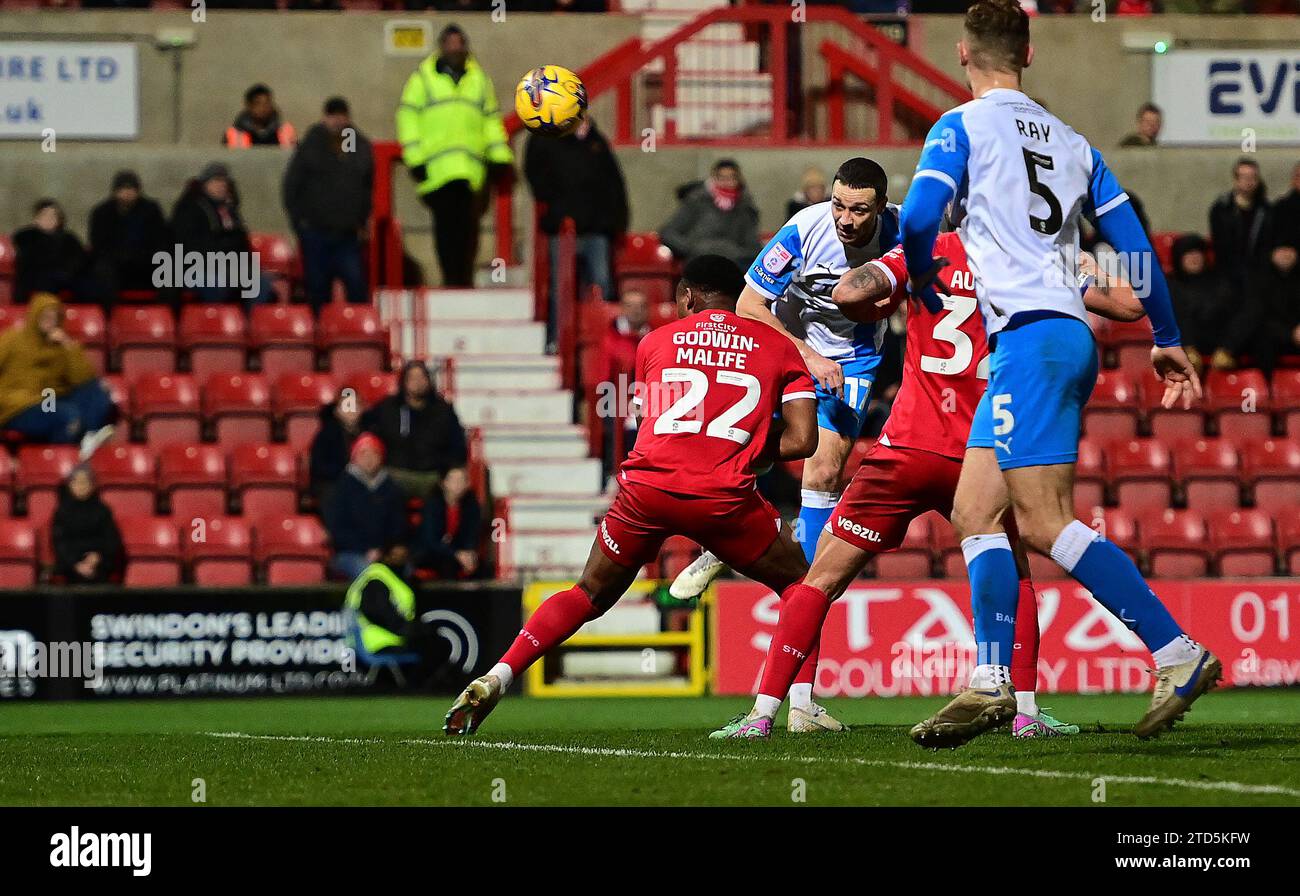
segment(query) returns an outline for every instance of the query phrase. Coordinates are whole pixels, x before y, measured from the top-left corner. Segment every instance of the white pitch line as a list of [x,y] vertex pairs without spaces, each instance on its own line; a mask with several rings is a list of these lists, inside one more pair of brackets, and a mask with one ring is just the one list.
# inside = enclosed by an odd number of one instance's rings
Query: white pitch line
[[[1230,781],[1209,781],[1151,776],[1117,775],[997,766],[960,765],[935,762],[876,760],[852,757],[800,756],[785,754],[761,754],[745,755],[591,747],[461,739],[402,739],[399,744],[507,751],[533,752],[595,757],[735,762],[770,761],[800,763],[824,763],[921,771],[1014,776],[1044,779],[1091,781],[1102,779],[1109,783],[1177,787],[1199,790],[1300,797],[1300,789],[1276,785],[1261,785]],[[380,738],[360,739],[319,736],[263,735],[235,732],[204,732],[207,736],[240,739],[350,744],[381,744],[390,742]]]

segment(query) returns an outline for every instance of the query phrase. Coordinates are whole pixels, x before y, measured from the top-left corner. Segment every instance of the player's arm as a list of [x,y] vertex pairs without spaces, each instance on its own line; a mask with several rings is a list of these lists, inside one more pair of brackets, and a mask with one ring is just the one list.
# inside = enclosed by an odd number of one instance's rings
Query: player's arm
[[771,303],[781,300],[789,286],[798,265],[803,260],[800,236],[796,226],[788,222],[770,241],[746,273],[746,284],[737,303],[737,313],[741,316],[758,321],[776,330],[791,342],[816,380],[828,391],[840,394],[844,384],[843,369],[838,363],[825,358],[788,330],[770,308]]
[[788,349],[789,353],[784,363],[786,373],[783,384],[779,419],[780,429],[777,455],[780,460],[792,460],[810,457],[816,451],[818,440],[816,399],[813,380],[799,356]]
[[1106,165],[1100,153],[1094,148],[1092,152],[1093,169],[1089,189],[1089,199],[1100,236],[1119,253],[1129,258],[1145,258],[1150,275],[1150,285],[1138,297],[1152,325],[1155,346],[1152,351],[1152,363],[1156,373],[1166,386],[1161,405],[1169,409],[1181,398],[1184,408],[1190,408],[1193,397],[1200,400],[1202,393],[1198,375],[1181,346],[1181,335],[1175,319],[1168,286],[1149,240],[1124,192]]
[[845,273],[833,289],[832,298],[839,309],[847,318],[856,322],[868,323],[875,322],[889,316],[906,295],[907,274],[905,261],[901,247],[897,247],[880,259],[868,262]]
[[1124,322],[1138,321],[1145,316],[1145,312],[1131,284],[1121,274],[1108,272],[1101,268],[1094,257],[1087,253],[1080,253],[1080,273],[1085,277],[1083,299],[1088,310],[1107,319]]
[[942,266],[933,258],[933,248],[945,210],[956,194],[959,186],[965,177],[970,151],[969,141],[960,112],[953,109],[937,121],[928,134],[901,212],[901,239],[913,293],[933,312],[942,311],[942,303],[930,285]]

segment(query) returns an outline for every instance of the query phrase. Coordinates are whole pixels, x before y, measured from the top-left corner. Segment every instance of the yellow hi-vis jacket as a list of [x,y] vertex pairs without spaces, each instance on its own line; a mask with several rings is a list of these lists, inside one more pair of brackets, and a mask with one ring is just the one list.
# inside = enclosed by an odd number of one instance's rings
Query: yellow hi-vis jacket
[[383,649],[396,646],[404,646],[405,640],[403,636],[368,620],[361,611],[362,597],[365,587],[372,581],[378,579],[387,587],[391,600],[399,614],[409,622],[415,618],[416,612],[415,595],[411,587],[386,565],[380,562],[375,562],[366,567],[351,584],[346,593],[345,606],[356,614],[362,645],[367,652],[373,654]]
[[409,167],[425,165],[427,177],[416,188],[422,196],[454,180],[465,179],[475,192],[482,188],[486,178],[486,165],[490,163],[510,164],[513,160],[491,80],[472,56],[467,59],[465,72],[458,82],[436,69],[437,55],[431,55],[422,61],[405,85],[396,114],[396,130],[404,164]]

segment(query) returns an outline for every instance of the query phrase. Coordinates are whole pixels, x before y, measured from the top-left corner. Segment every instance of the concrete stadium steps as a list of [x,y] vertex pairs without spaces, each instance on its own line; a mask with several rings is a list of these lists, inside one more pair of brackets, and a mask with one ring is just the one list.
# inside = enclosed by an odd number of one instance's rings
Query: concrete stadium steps
[[507,549],[511,564],[516,568],[527,570],[545,570],[562,578],[581,571],[587,560],[595,534],[592,526],[582,530],[512,533],[508,536]]
[[565,530],[586,532],[589,537],[593,535],[596,522],[608,507],[609,499],[605,496],[539,494],[535,495],[521,495],[510,499],[510,524],[513,532],[534,534]]
[[422,317],[427,320],[503,320],[532,321],[534,310],[534,300],[531,288],[503,288],[484,289],[452,289],[384,290],[379,293],[378,302],[384,320],[416,320]]
[[532,458],[587,458],[588,448],[586,433],[580,426],[571,424],[486,424],[480,427],[486,457],[489,464],[498,461]]
[[[528,320],[445,319],[429,324],[425,332],[425,353],[429,355],[494,355],[509,354],[542,356],[545,348],[545,327],[544,323]],[[407,326],[404,334],[411,336],[410,351],[414,353],[414,326]],[[399,352],[406,343],[405,339],[399,344]]]
[[572,394],[567,390],[470,390],[458,388],[454,400],[454,405],[463,425],[468,426],[495,423],[526,423],[551,424],[572,419]]
[[468,390],[472,391],[517,389],[534,390],[559,390],[561,386],[561,376],[558,358],[551,356],[521,355],[454,356],[454,377],[457,390]]
[[557,492],[579,494],[598,494],[601,489],[601,461],[596,458],[542,458],[531,457],[512,460],[503,460],[492,463],[489,467],[493,493],[503,495],[542,494]]

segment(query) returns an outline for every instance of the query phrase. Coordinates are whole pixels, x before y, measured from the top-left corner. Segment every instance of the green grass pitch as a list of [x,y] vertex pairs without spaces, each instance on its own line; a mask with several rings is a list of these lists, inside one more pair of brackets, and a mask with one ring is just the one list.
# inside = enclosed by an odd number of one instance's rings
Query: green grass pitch
[[1127,730],[1145,708],[1144,696],[1059,696],[1045,701],[1056,716],[1083,725],[1083,735],[1042,741],[1015,741],[1004,728],[955,751],[924,752],[906,738],[907,726],[942,705],[943,698],[832,700],[826,706],[854,729],[841,735],[793,736],[780,729],[770,742],[716,742],[706,739],[711,729],[748,705],[745,698],[653,699],[506,699],[474,739],[445,740],[439,729],[449,698],[326,698],[0,705],[0,805],[188,805],[201,778],[208,805],[557,805],[790,805],[801,798],[807,805],[1092,805],[1100,795],[1108,805],[1300,805],[1300,690],[1213,692],[1174,732],[1157,741],[1139,742]]

